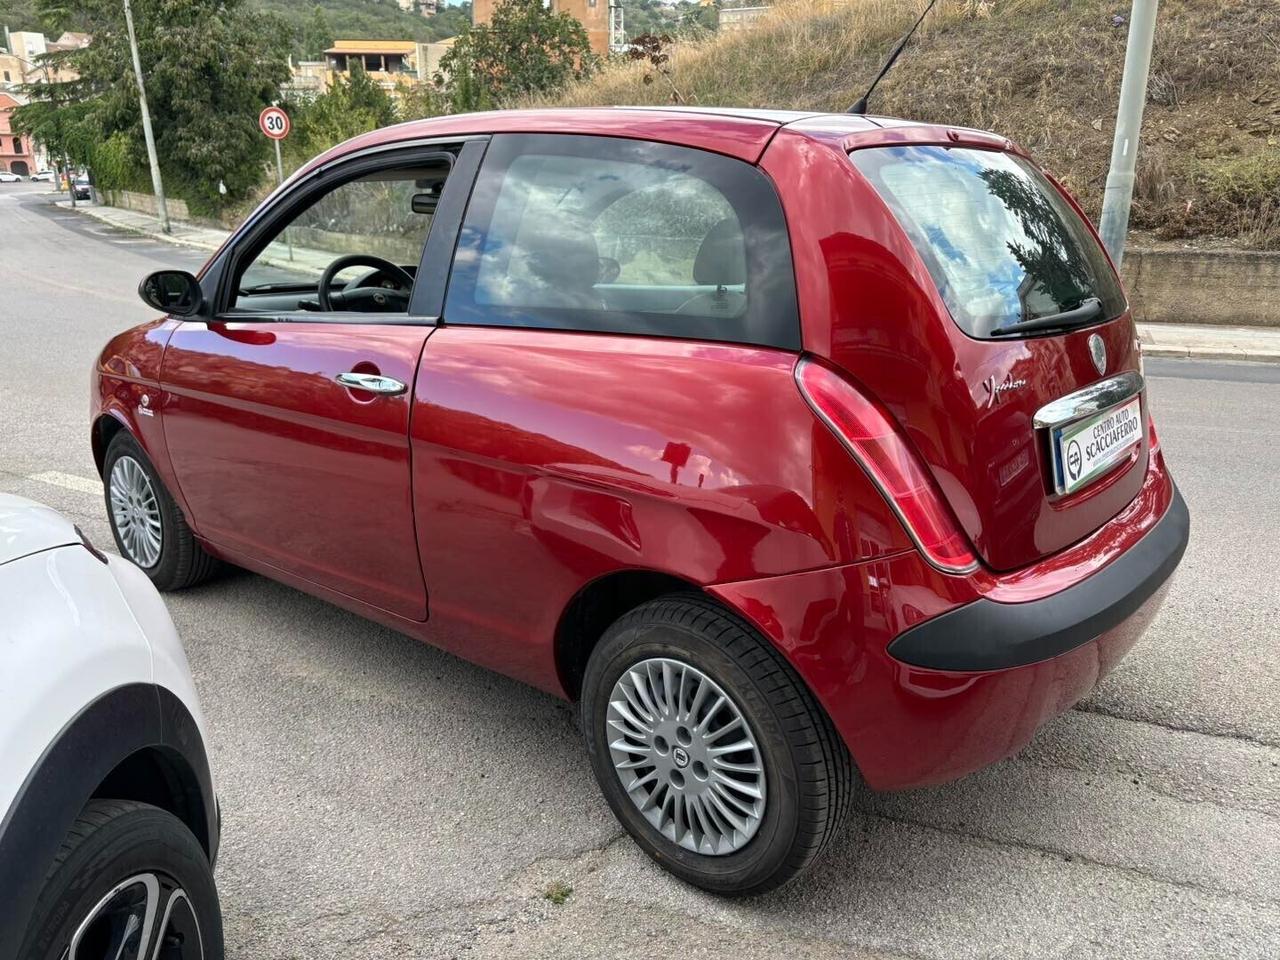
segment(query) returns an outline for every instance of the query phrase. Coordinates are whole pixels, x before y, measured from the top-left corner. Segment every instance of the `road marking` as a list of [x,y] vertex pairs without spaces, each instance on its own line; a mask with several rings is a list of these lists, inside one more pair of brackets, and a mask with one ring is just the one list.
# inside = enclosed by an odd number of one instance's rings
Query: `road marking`
[[36,474],[29,475],[27,479],[44,483],[88,494],[101,495],[102,489],[102,480],[95,480],[57,471],[48,471]]

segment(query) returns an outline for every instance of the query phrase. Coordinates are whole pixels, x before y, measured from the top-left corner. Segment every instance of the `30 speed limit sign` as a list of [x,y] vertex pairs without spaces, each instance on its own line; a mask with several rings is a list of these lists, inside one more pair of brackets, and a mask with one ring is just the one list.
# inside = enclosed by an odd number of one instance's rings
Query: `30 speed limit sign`
[[282,140],[290,133],[291,123],[288,116],[282,108],[275,106],[270,106],[262,110],[259,117],[259,124],[262,131],[267,137],[277,141]]

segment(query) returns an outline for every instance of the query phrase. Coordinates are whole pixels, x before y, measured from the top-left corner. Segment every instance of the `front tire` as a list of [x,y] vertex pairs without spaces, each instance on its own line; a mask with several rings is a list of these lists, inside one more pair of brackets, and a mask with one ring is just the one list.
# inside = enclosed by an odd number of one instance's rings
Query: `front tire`
[[726,895],[757,895],[781,885],[809,867],[833,836],[853,796],[853,763],[828,718],[786,660],[745,621],[702,595],[678,594],[648,602],[623,616],[607,630],[590,657],[585,676],[581,709],[587,748],[598,783],[616,816],[642,850],[671,873],[703,889]]
[[154,806],[128,801],[90,800],[64,840],[37,901],[20,956],[26,960],[101,960],[123,956],[154,957],[159,943],[164,945],[158,955],[169,960],[223,960],[223,930],[217,894],[209,862],[194,835],[175,816]]
[[143,570],[159,590],[170,591],[192,586],[206,580],[218,570],[218,561],[204,551],[196,540],[182,513],[160,479],[154,467],[133,436],[122,430],[113,437],[106,450],[103,469],[104,493],[109,521],[119,553]]

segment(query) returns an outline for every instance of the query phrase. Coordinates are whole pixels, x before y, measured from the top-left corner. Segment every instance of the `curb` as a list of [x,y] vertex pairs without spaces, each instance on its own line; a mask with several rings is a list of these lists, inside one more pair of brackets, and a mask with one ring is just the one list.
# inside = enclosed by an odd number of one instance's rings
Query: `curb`
[[1143,343],[1143,355],[1149,357],[1203,360],[1242,361],[1268,363],[1280,363],[1280,352],[1261,350],[1235,350],[1216,348],[1201,348],[1170,345],[1156,346]]

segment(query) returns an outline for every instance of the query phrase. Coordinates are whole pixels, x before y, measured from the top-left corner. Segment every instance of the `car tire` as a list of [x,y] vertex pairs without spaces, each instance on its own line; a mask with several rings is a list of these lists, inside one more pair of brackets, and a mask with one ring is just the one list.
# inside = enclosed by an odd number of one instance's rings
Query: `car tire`
[[[581,704],[583,730],[594,773],[613,812],[641,849],[666,870],[696,886],[722,895],[741,896],[763,893],[786,882],[810,866],[828,844],[847,811],[855,785],[854,765],[830,720],[786,660],[749,623],[708,598],[695,594],[674,594],[645,603],[624,615],[606,631],[587,662]],[[736,778],[743,785],[729,790],[724,777]],[[709,681],[709,693],[696,693]],[[743,791],[760,792],[761,800]]]
[[[120,555],[141,567],[160,591],[172,591],[192,586],[208,579],[219,569],[219,562],[205,551],[196,540],[182,513],[160,479],[154,467],[133,436],[123,429],[108,443],[103,466],[104,493],[109,523]],[[158,544],[141,540],[131,530],[132,524],[158,524]],[[139,491],[132,502],[121,503],[117,498],[121,487],[126,492]],[[121,486],[113,491],[113,484],[118,480]]]
[[[223,930],[215,883],[206,854],[191,831],[173,815],[154,806],[130,801],[90,800],[63,841],[38,898],[20,955],[25,960],[58,960],[66,955],[73,938],[80,934],[81,956],[116,956],[116,942],[109,939],[134,916],[145,917],[147,900],[154,896],[153,924],[144,957],[156,956],[157,937],[164,938],[167,947],[158,954],[172,960],[223,960]],[[125,946],[119,955],[132,956],[136,951]],[[104,943],[111,943],[113,949],[89,950]],[[144,933],[145,923],[136,925]]]

